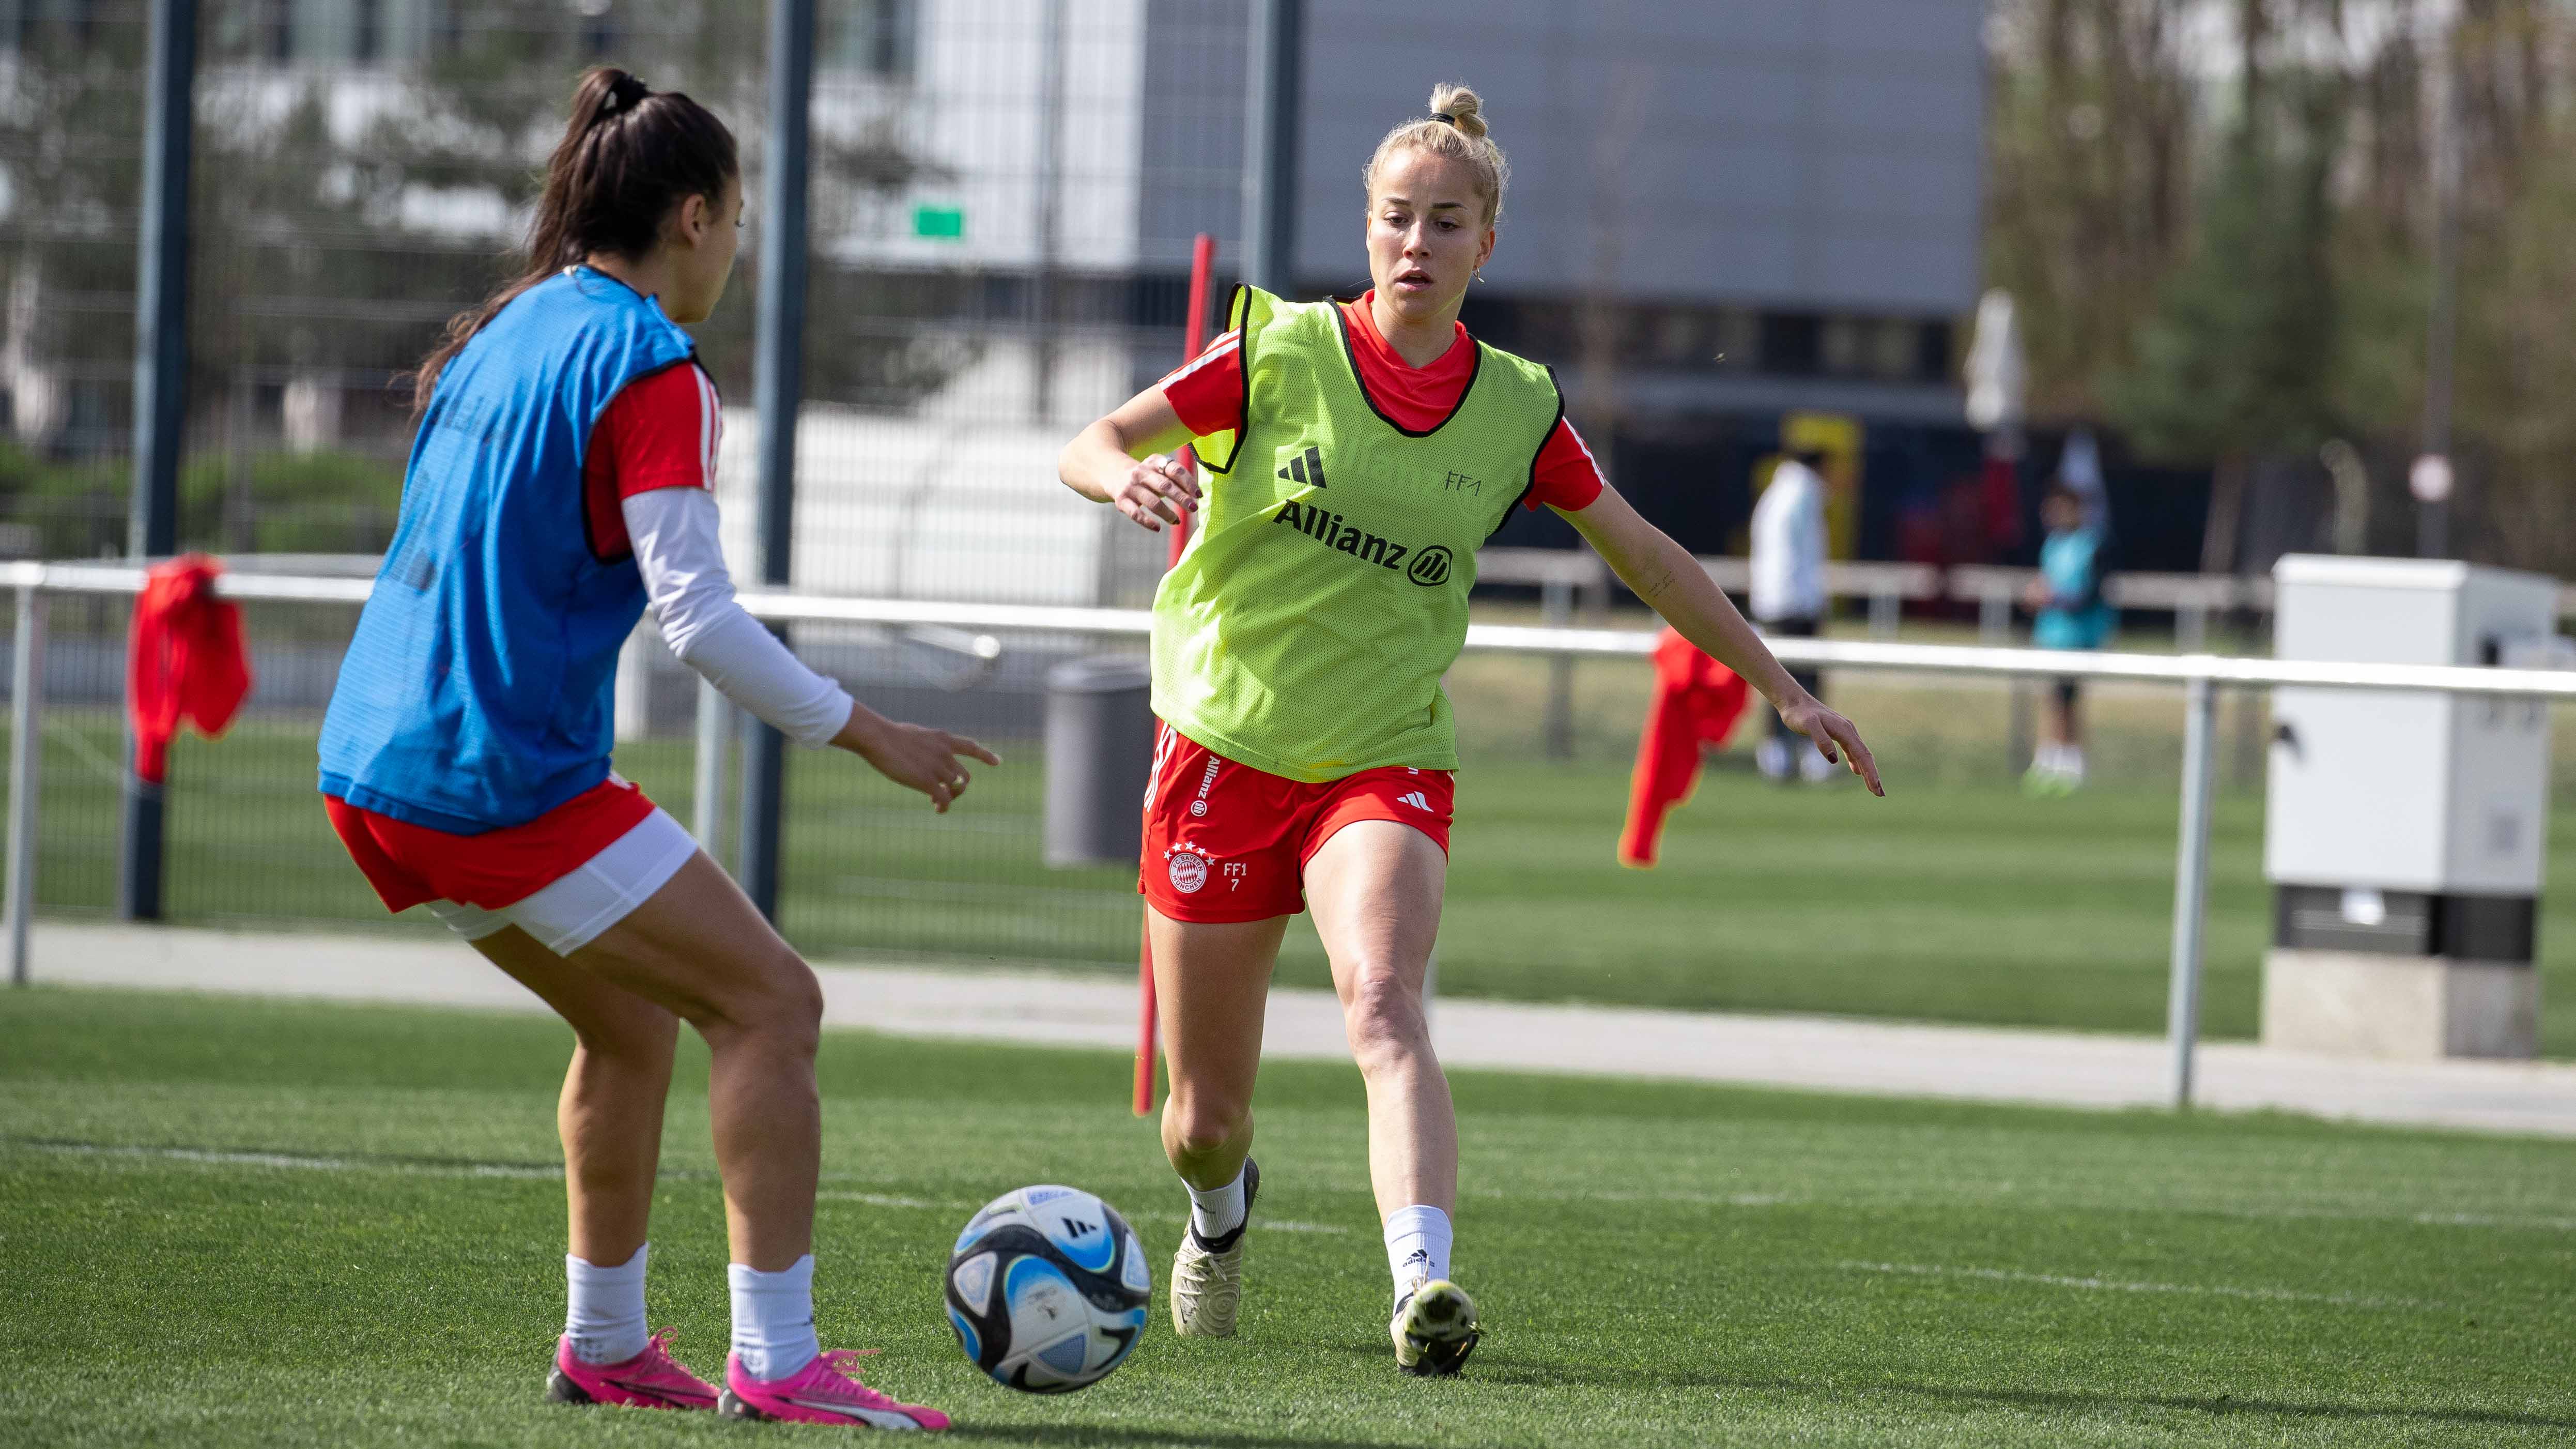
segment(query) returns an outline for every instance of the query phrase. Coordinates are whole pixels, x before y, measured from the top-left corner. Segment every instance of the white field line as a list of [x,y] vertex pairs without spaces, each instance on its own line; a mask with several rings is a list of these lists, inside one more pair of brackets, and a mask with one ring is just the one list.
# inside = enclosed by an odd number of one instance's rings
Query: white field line
[[[564,1173],[560,1167],[510,1163],[416,1161],[273,1152],[160,1146],[140,1146],[0,1139],[0,1148],[15,1148],[69,1156],[102,1157],[315,1172],[382,1173],[398,1175],[560,1181]],[[888,1208],[925,1209],[965,1205],[963,1198],[954,1204],[870,1192],[826,1189],[817,1193],[818,1199],[851,1201]],[[660,1175],[665,1180],[708,1179],[714,1174],[687,1169],[664,1169]]]
[[2042,1208],[2108,1212],[2143,1212],[2262,1221],[2340,1221],[2576,1233],[2576,1216],[2389,1210],[2329,1207],[2227,1205],[2186,1200],[2124,1199],[2119,1200],[2003,1192],[1976,1192],[1910,1197],[1828,1194],[1812,1196],[1771,1192],[1706,1193],[1683,1190],[1642,1191],[1555,1189],[1466,1189],[1465,1196],[1498,1201],[1533,1198],[1559,1202],[1666,1203],[1691,1206],[1747,1208],[1861,1205],[1929,1209],[1982,1208],[2009,1204],[2017,1210]]
[[2428,1212],[2414,1215],[2404,1220],[2415,1224],[2431,1226],[2465,1226],[2576,1232],[2576,1217],[2517,1216],[2474,1213],[2436,1213]]
[[2363,1308],[2396,1307],[2434,1309],[2442,1305],[2421,1300],[2219,1285],[2170,1284],[2042,1274],[1997,1269],[1851,1261],[1832,1264],[1840,1270],[1923,1277],[1966,1278],[2119,1293],[2204,1295],[2270,1301],[2320,1303]]
[[878,1207],[902,1209],[939,1209],[952,1205],[907,1197],[856,1191],[834,1190],[821,1190],[816,1193],[817,1201],[847,1201]]
[[[1299,1233],[1334,1234],[1346,1234],[1356,1231],[1349,1226],[1276,1219],[1264,1217],[1256,1224],[1260,1230]],[[1139,1220],[1168,1225],[1179,1225],[1189,1222],[1188,1214],[1179,1212],[1156,1212],[1134,1216]]]
[[512,1163],[411,1161],[270,1152],[14,1140],[0,1142],[0,1146],[64,1155],[156,1160],[227,1166],[245,1166],[289,1170],[335,1172],[376,1172],[401,1175],[539,1180],[561,1180],[562,1168]]

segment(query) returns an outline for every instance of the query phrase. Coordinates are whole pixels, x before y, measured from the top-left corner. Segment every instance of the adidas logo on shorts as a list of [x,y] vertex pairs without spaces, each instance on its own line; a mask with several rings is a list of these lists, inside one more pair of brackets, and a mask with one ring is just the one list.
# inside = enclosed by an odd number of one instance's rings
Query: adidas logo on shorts
[[1398,797],[1400,802],[1428,813],[1433,808],[1424,793],[1417,790]]

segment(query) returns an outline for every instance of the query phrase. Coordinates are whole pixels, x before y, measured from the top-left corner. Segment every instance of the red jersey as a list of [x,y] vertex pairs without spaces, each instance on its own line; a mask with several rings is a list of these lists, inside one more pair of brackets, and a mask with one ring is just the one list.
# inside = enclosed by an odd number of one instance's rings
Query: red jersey
[[[1426,367],[1415,369],[1379,335],[1369,303],[1373,292],[1355,302],[1339,303],[1346,319],[1361,388],[1375,406],[1400,427],[1422,431],[1436,426],[1455,409],[1475,369],[1475,347],[1462,324],[1456,324],[1452,346]],[[1166,376],[1159,385],[1182,423],[1198,437],[1242,428],[1245,396],[1238,332],[1228,331],[1197,358]],[[1571,513],[1592,505],[1606,484],[1596,461],[1570,421],[1560,419],[1538,454],[1525,507],[1552,506]]]
[[721,401],[709,375],[692,361],[638,379],[621,389],[596,421],[584,459],[584,514],[594,557],[607,561],[629,556],[631,547],[620,504],[627,497],[668,487],[713,488],[722,433]]

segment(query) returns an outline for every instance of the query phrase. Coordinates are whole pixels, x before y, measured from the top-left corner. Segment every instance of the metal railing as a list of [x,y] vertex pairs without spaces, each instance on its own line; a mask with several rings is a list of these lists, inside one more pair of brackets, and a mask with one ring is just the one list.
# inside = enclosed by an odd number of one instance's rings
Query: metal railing
[[[2179,1107],[2192,1101],[2202,971],[2217,689],[2292,686],[2551,700],[2576,699],[2576,670],[2326,663],[2188,655],[2168,656],[1783,638],[1770,642],[1776,656],[1791,665],[1950,676],[2131,681],[2183,686],[2185,719],[2168,993],[2172,1101]],[[46,604],[49,595],[135,595],[146,578],[141,569],[108,565],[0,563],[0,587],[14,591],[17,603],[13,665],[11,791],[5,878],[6,929],[12,981],[26,983],[40,807],[35,743],[40,735]],[[1141,641],[1152,628],[1148,611],[897,600],[746,591],[739,597],[746,610],[765,621],[936,630],[966,653],[990,661],[1004,652],[999,634],[1022,633]],[[1550,658],[1644,658],[1658,637],[1651,631],[1475,624],[1467,630],[1466,651]],[[219,580],[219,592],[238,601],[363,604],[373,587],[367,579],[233,572]],[[712,799],[722,783],[707,745],[731,710],[709,685],[700,684],[698,816],[702,841],[723,811]]]
[[[1823,583],[1829,599],[1863,601],[1872,638],[1894,638],[1906,604],[1942,601],[1975,605],[1981,639],[1992,644],[2009,637],[2013,614],[2039,571],[2030,567],[1962,564],[1943,568],[1929,564],[1838,560],[1825,564]],[[2210,619],[2236,611],[2267,616],[2273,608],[2274,586],[2270,576],[2114,570],[2104,582],[2105,597],[2116,609],[2173,614],[2175,638],[2184,653],[2199,652],[2205,645]],[[1569,621],[1577,592],[1595,614],[1606,612],[1618,581],[1598,555],[1587,550],[1509,547],[1484,550],[1478,556],[1478,582],[1541,588],[1545,616],[1550,622]],[[1724,591],[1741,597],[1749,590],[1750,562],[1740,556],[1702,555],[1697,561]],[[2561,620],[2576,620],[2576,583],[2561,588],[2557,608]]]

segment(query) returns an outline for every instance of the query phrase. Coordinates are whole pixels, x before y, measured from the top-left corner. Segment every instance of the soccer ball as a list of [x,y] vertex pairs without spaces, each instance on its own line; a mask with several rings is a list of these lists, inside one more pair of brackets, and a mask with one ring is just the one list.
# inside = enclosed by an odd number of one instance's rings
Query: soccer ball
[[1026,1392],[1061,1394],[1102,1380],[1128,1356],[1144,1327],[1153,1280],[1141,1243],[1122,1216],[1094,1195],[1069,1187],[1041,1184],[1011,1192],[990,1202],[971,1219],[956,1240],[945,1283],[949,1318],[965,1355],[999,1384]]

